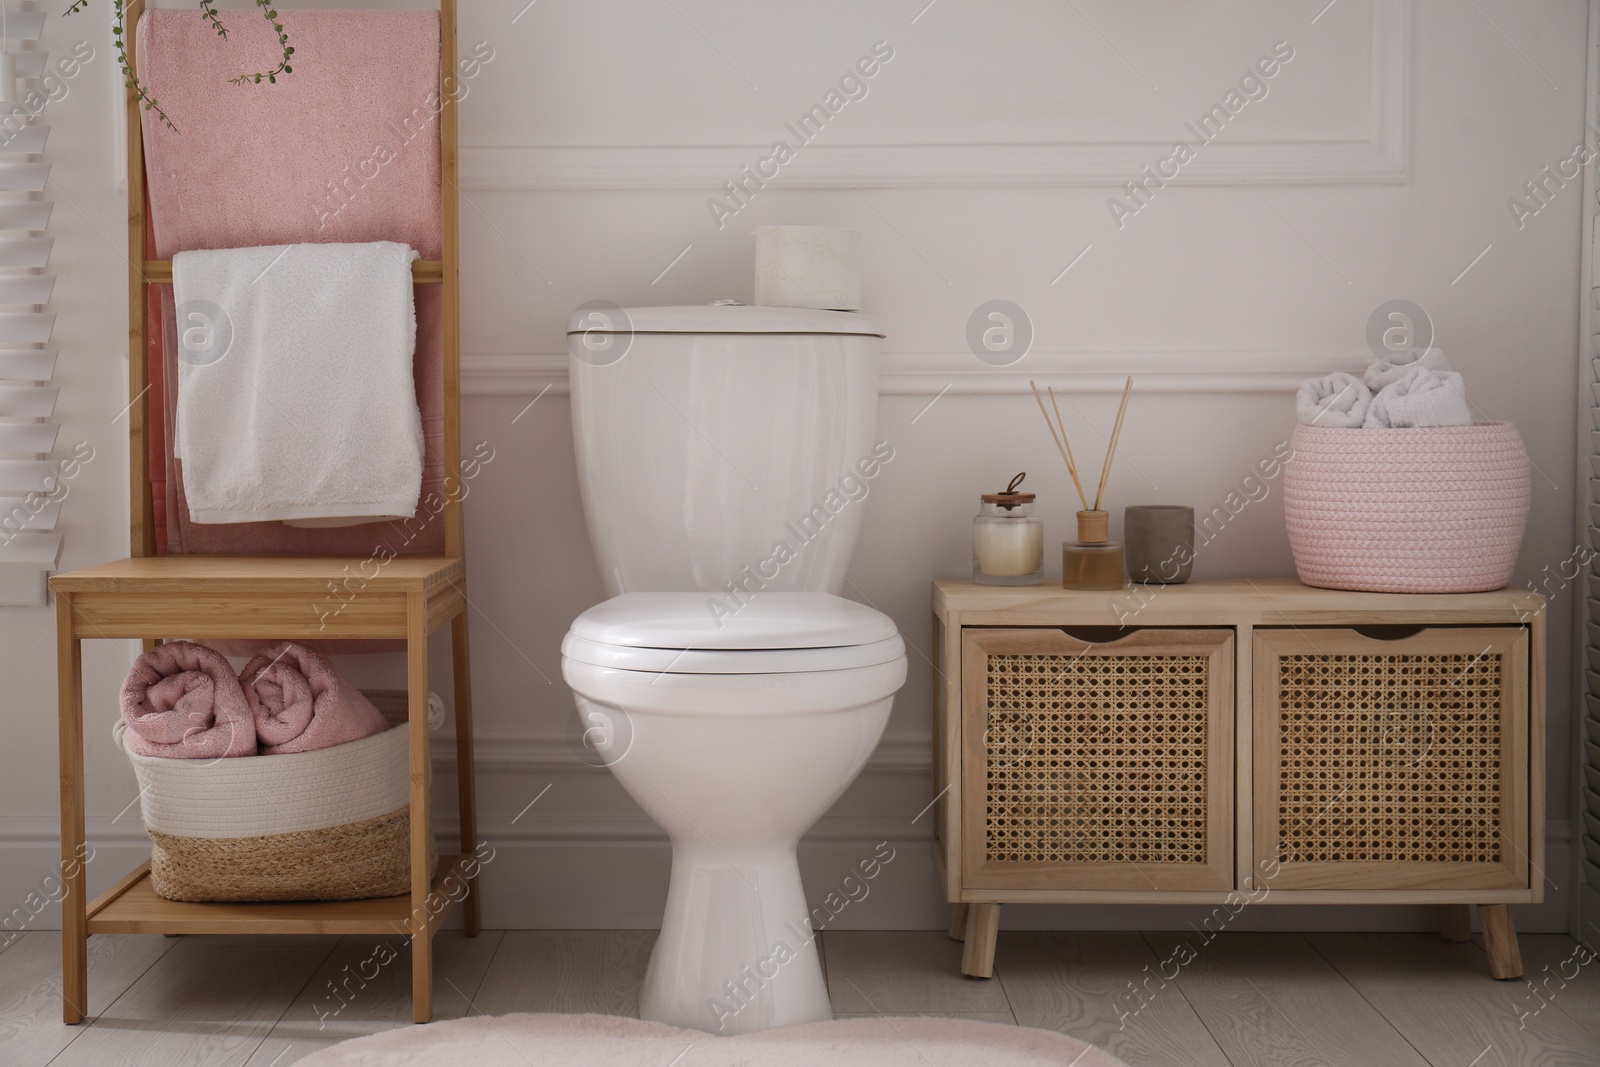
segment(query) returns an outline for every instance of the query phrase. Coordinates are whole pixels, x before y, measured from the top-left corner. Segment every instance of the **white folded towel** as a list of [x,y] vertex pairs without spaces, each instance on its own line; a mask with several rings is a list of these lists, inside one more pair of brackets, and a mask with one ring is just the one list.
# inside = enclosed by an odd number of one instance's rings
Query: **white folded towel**
[[1441,372],[1448,372],[1452,370],[1442,350],[1435,348],[1429,348],[1419,353],[1414,349],[1389,354],[1373,361],[1365,371],[1364,380],[1374,393],[1399,380],[1410,370],[1418,367]]
[[273,520],[369,520],[413,516],[420,496],[424,442],[413,377],[416,326],[411,265],[419,254],[402,243],[365,244],[305,244],[177,253],[173,265],[180,345],[175,445],[190,511],[196,523],[232,523]]
[[1364,425],[1370,428],[1392,428],[1471,425],[1474,420],[1466,398],[1462,376],[1457,372],[1433,370],[1424,366],[1412,365],[1402,376],[1386,385],[1376,393],[1368,409]]
[[1300,386],[1296,399],[1297,417],[1301,424],[1329,427],[1357,428],[1364,424],[1373,398],[1372,392],[1360,378],[1347,372],[1335,372],[1321,378],[1309,379]]

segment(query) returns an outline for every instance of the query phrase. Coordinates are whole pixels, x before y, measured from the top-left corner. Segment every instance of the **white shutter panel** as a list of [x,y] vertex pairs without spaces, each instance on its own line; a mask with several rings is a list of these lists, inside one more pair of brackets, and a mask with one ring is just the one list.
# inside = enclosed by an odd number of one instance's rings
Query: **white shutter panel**
[[45,196],[51,166],[42,159],[50,128],[38,120],[40,109],[21,106],[31,96],[38,99],[38,80],[46,73],[47,52],[24,44],[42,35],[47,13],[42,5],[0,0],[4,8],[4,37],[0,45],[16,57],[18,103],[0,105],[0,605],[40,605],[46,600],[45,578],[59,563],[63,537],[55,531],[64,498],[60,465],[53,455],[60,427],[52,421],[59,390],[50,384],[57,351],[41,347],[50,341],[56,316],[46,310],[56,278],[45,272],[54,242],[45,233],[52,206]]

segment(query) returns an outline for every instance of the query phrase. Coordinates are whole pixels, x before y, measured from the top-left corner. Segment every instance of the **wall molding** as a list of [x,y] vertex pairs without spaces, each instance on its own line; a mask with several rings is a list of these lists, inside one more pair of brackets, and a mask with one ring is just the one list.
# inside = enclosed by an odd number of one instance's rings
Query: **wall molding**
[[[1154,141],[919,145],[806,145],[773,183],[777,188],[1119,186],[1171,151],[1171,138]],[[1218,141],[1208,145],[1184,169],[1180,184],[1216,185],[1271,184],[1393,184],[1411,179],[1411,129],[1413,0],[1376,0],[1372,6],[1368,125],[1365,137],[1346,140]],[[498,192],[533,191],[702,189],[712,193],[771,146],[765,144],[706,146],[465,146],[460,153],[462,188]],[[121,144],[126,121],[121,79],[111,79],[113,144]],[[126,189],[125,154],[112,152],[112,188]]]
[[[573,844],[591,843],[598,846],[639,844],[666,845],[668,836],[645,814],[601,815],[541,815],[530,813],[513,821],[513,815],[479,815],[479,838],[485,841],[516,847],[531,847],[546,843]],[[806,836],[808,842],[835,844],[919,840],[928,838],[928,817],[913,825],[909,817],[825,815]],[[14,848],[58,848],[59,823],[52,817],[0,817],[0,861]],[[96,848],[148,847],[149,838],[135,810],[120,818],[91,817],[86,820],[87,841]],[[436,838],[446,845],[455,840],[459,825],[455,817],[443,818],[436,815],[433,821]]]
[[[805,145],[772,183],[775,188],[1119,186],[1137,176],[1142,167],[1168,155],[1179,130],[1172,137],[1154,141],[919,145]],[[1404,183],[1411,178],[1412,0],[1377,0],[1372,5],[1368,126],[1365,137],[1350,140],[1218,141],[1205,145],[1183,169],[1180,185]],[[460,154],[463,187],[482,191],[700,189],[713,193],[771,147],[764,144],[704,146],[549,146],[467,147]]]
[[[1013,144],[805,146],[770,184],[777,189],[890,188],[1120,186],[1139,175],[1141,168],[1169,155],[1172,141],[1107,144]],[[691,147],[651,146],[464,148],[461,154],[463,188],[488,192],[699,189],[711,195],[740,173],[741,167],[765,155],[768,145]],[[1389,146],[1371,140],[1314,142],[1214,142],[1197,153],[1175,184],[1193,185],[1403,183],[1409,179],[1408,154],[1402,143]],[[1381,129],[1392,124],[1393,116],[1373,124]]]
[[[1004,395],[1027,393],[1030,379],[1072,394],[1121,393],[1126,375],[1137,375],[1141,393],[1210,394],[1293,393],[1304,379],[1338,370],[1359,371],[1371,358],[1363,349],[1284,352],[1032,352],[1007,368],[988,365],[970,353],[892,353],[880,358],[880,394],[885,396]],[[462,394],[471,397],[534,397],[546,392],[568,392],[566,354],[468,354],[461,357]]]
[[[479,733],[474,736],[475,770],[479,773],[543,774],[558,773],[580,773],[595,769],[577,760],[566,737]],[[879,743],[861,774],[903,774],[932,775],[931,743],[924,740],[885,738]],[[442,734],[431,739],[432,763],[436,773],[455,774],[455,742],[453,737]]]

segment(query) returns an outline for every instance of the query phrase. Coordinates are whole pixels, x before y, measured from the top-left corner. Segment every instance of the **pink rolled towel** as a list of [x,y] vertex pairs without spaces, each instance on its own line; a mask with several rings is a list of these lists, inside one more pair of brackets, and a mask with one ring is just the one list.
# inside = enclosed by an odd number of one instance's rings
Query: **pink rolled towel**
[[286,642],[267,648],[250,660],[239,678],[263,755],[298,753],[328,748],[384,732],[390,725],[365,696],[320,654],[300,645]]
[[250,756],[257,752],[256,731],[244,692],[227,659],[211,649],[186,641],[160,645],[138,658],[125,681],[120,696],[121,714],[128,726],[129,748],[143,756],[192,759]]

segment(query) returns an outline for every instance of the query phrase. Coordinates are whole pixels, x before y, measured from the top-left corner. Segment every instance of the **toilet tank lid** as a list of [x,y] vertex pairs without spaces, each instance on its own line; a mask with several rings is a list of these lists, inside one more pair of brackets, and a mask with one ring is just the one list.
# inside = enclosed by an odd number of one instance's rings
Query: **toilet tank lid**
[[886,336],[873,320],[856,312],[746,305],[705,305],[620,308],[579,308],[569,319],[568,334],[601,333],[769,334],[851,335],[881,337]]
[[571,624],[571,636],[600,644],[634,647],[717,650],[807,648],[865,645],[895,637],[898,629],[890,618],[870,607],[829,594],[814,592],[760,592],[741,601],[722,591],[626,593],[588,609]]

